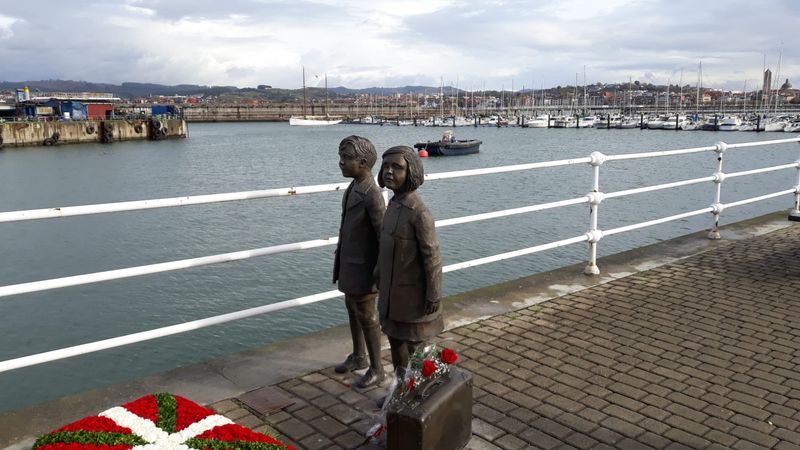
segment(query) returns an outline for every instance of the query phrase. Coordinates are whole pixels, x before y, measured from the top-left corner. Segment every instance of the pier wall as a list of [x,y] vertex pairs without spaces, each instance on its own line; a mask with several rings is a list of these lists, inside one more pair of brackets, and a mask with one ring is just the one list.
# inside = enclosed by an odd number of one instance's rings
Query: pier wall
[[0,123],[0,148],[35,146],[43,146],[85,143],[111,143],[117,141],[144,140],[158,140],[172,138],[186,138],[188,130],[185,120],[170,118],[149,118],[145,119],[119,119],[68,121],[28,121]]

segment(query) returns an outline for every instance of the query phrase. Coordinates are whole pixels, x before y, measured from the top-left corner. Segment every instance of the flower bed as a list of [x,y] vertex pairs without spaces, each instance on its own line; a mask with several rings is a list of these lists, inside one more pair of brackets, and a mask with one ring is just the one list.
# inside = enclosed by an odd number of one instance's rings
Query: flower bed
[[202,407],[191,401],[171,394],[162,393],[143,397],[118,407],[111,408],[95,416],[87,417],[60,428],[36,440],[32,450],[180,450],[199,449],[222,450],[226,449],[247,450],[266,450],[293,449],[272,437],[253,431],[234,422],[210,409]]

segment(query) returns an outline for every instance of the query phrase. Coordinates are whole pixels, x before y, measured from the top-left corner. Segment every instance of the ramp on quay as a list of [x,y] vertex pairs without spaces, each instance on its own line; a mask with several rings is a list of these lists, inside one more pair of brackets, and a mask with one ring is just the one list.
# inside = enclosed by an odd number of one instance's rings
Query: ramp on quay
[[[722,228],[723,240],[713,241],[698,233],[598,260],[604,276],[582,276],[582,264],[446,298],[444,308],[449,324],[439,341],[459,351],[459,364],[474,373],[473,438],[468,448],[505,449],[532,448],[736,448],[800,449],[800,227],[789,223],[782,212]],[[167,391],[210,405],[235,421],[258,430],[274,429],[299,448],[357,448],[378,411],[373,400],[383,394],[378,388],[362,392],[350,387],[356,375],[338,376],[331,368],[348,352],[349,334],[341,327],[131,382],[65,398],[31,408],[0,415],[0,448],[29,448],[35,435],[147,393]],[[266,415],[241,401],[246,392],[285,395],[293,404]]]

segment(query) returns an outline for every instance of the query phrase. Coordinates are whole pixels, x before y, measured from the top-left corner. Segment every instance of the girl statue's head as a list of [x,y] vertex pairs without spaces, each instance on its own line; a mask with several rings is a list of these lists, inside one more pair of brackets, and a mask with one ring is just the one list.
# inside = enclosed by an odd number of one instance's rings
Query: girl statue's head
[[387,187],[396,193],[410,192],[415,190],[424,183],[424,167],[421,159],[413,148],[406,146],[396,146],[390,148],[383,153],[382,158],[383,159],[378,176],[378,184],[382,187]]

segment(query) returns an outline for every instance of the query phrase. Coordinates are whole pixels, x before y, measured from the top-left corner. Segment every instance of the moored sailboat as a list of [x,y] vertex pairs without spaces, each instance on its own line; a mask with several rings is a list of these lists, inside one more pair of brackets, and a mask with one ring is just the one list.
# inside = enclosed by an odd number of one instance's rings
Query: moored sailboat
[[[324,118],[312,117],[314,116],[309,117],[306,113],[306,94],[305,71],[303,66],[303,117],[299,117],[291,116],[288,123],[292,126],[317,126],[334,125],[343,121],[340,119],[333,119],[325,115]],[[325,75],[325,83],[326,103],[327,105],[327,75]]]

